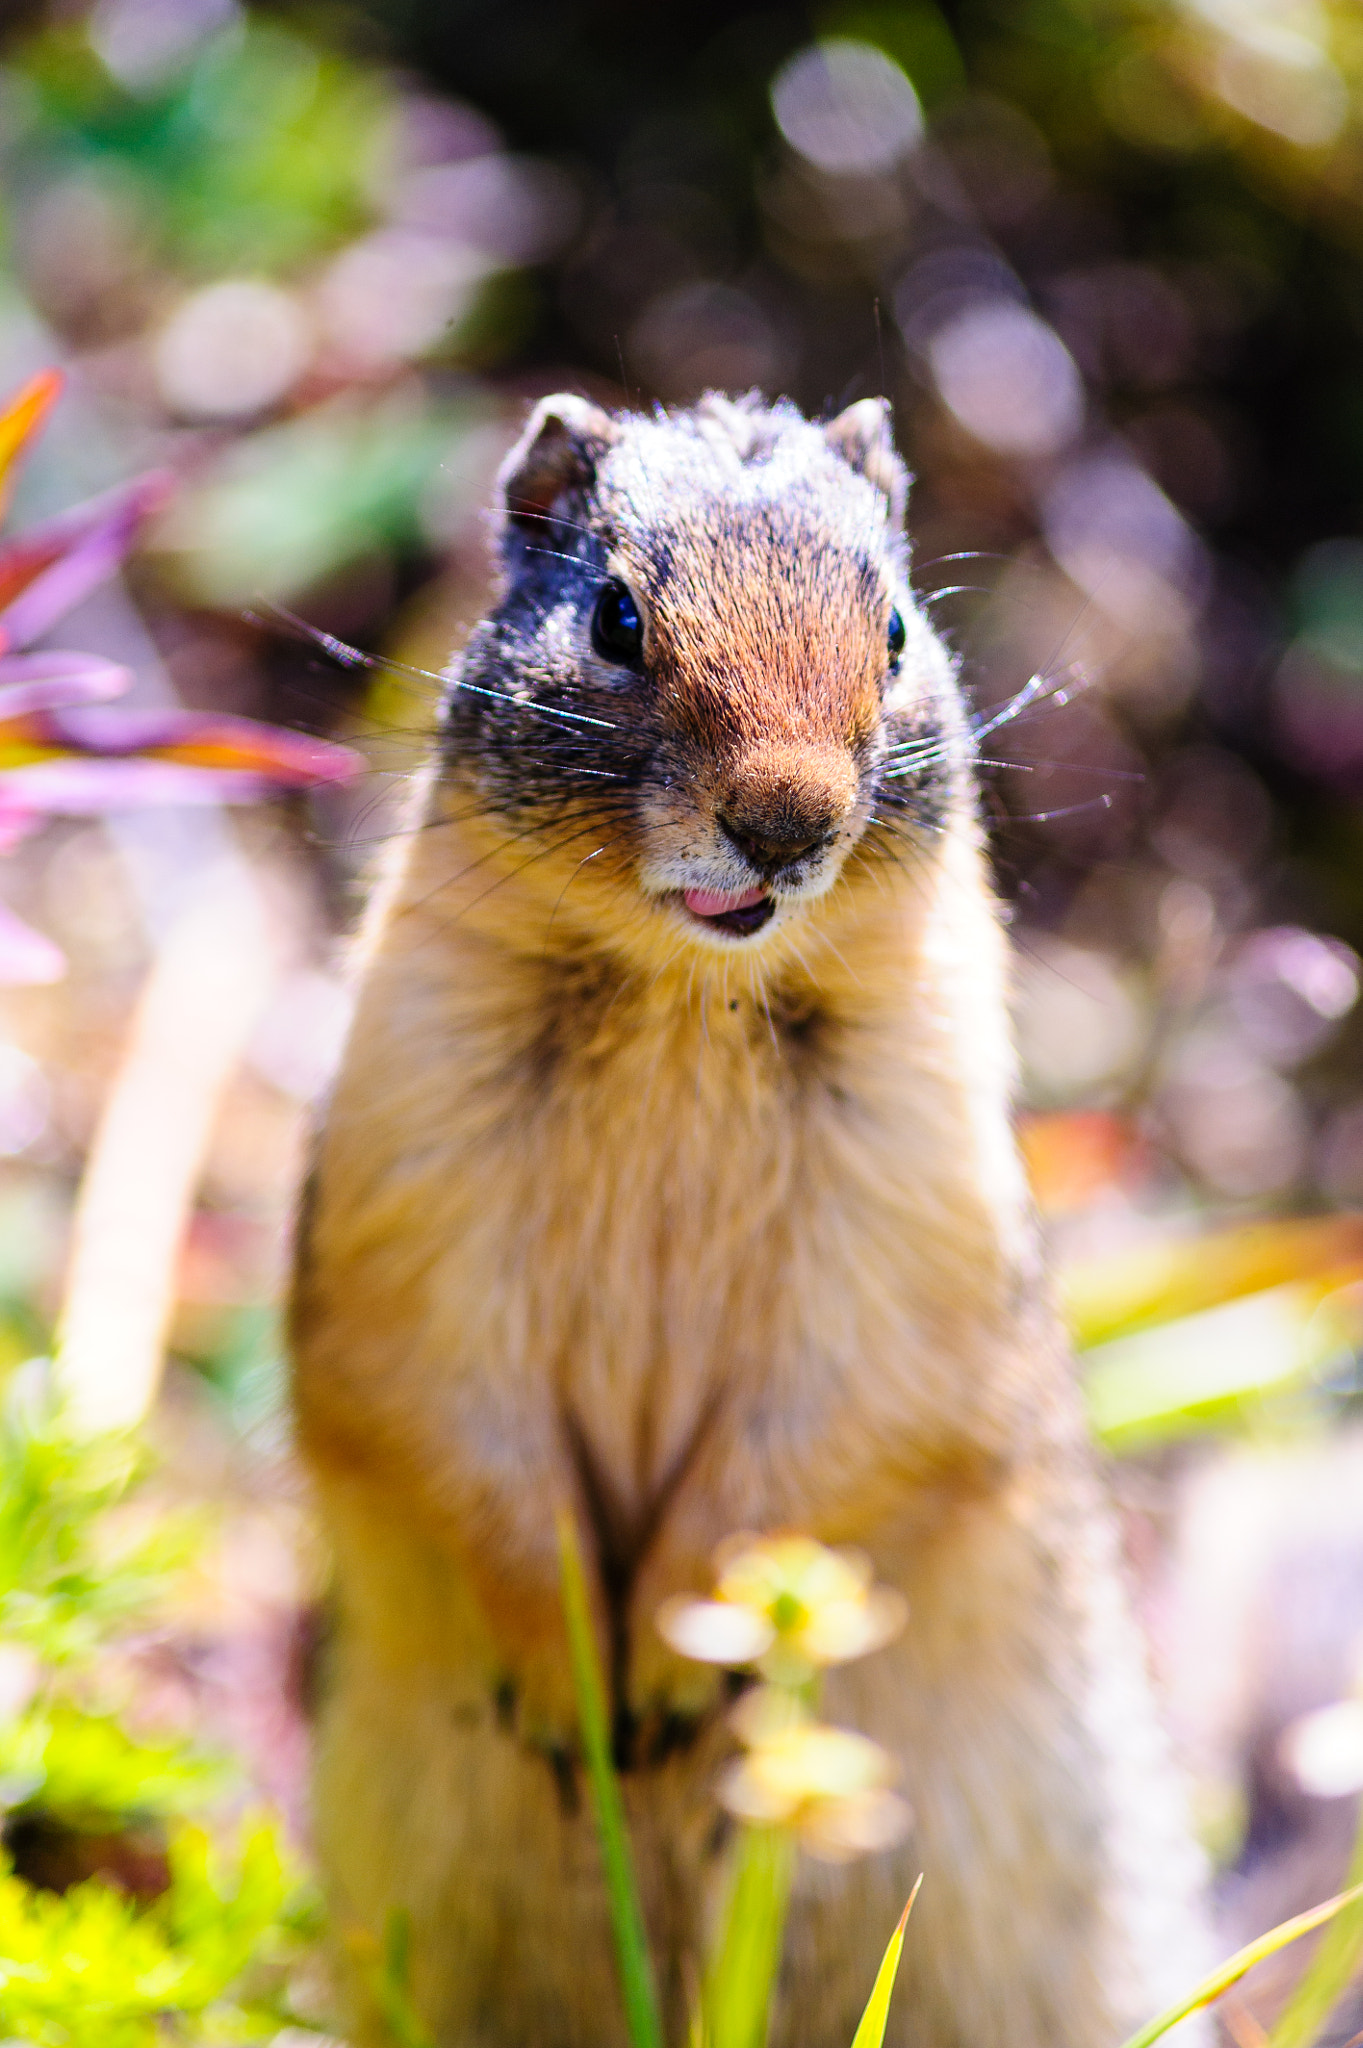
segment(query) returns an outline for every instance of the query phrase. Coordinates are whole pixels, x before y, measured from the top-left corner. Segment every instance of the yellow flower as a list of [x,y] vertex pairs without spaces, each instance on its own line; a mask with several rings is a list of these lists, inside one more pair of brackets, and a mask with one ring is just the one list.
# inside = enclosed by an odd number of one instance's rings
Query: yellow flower
[[728,1664],[760,1661],[768,1676],[796,1679],[818,1668],[856,1658],[882,1646],[901,1630],[907,1610],[901,1595],[888,1588],[873,1585],[870,1561],[856,1551],[832,1549],[799,1534],[756,1538],[746,1534],[729,1540],[718,1553],[719,1578],[714,1599],[706,1602],[669,1601],[658,1622],[666,1639],[686,1655]]
[[827,1861],[841,1861],[888,1846],[902,1837],[912,1821],[909,1806],[888,1787],[895,1774],[894,1760],[877,1744],[852,1732],[792,1717],[788,1701],[764,1688],[744,1701],[737,1719],[740,1734],[753,1742],[747,1754],[729,1768],[720,1785],[720,1798],[729,1811],[749,1823],[790,1829],[809,1852]]

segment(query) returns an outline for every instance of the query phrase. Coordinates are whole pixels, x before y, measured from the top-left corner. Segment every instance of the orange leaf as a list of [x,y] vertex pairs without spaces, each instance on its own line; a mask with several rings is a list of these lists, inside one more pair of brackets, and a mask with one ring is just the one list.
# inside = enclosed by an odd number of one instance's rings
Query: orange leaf
[[64,377],[58,369],[46,369],[27,381],[0,414],[0,515],[7,508],[12,489],[11,472],[17,460],[41,426],[63,387]]

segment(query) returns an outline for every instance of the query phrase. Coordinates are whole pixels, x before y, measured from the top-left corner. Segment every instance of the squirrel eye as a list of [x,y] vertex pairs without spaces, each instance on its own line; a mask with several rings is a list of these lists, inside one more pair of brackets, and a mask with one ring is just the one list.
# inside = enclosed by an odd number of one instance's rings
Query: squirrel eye
[[641,658],[643,646],[643,627],[635,601],[624,584],[616,578],[604,584],[598,596],[591,621],[591,637],[594,650],[605,659],[618,663],[635,663]]
[[892,665],[897,665],[904,648],[906,639],[906,631],[901,615],[897,609],[892,609],[889,617],[887,637],[889,653]]

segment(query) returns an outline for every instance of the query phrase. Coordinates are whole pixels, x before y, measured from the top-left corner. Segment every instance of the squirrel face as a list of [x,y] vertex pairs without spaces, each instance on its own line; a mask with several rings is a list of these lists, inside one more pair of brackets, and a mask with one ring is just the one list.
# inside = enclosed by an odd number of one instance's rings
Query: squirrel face
[[519,861],[543,864],[545,883],[565,891],[564,864],[585,877],[574,912],[628,908],[630,926],[708,949],[766,948],[793,931],[808,907],[907,836],[933,831],[961,792],[969,740],[949,658],[912,601],[901,521],[907,485],[883,400],[864,400],[827,425],[807,422],[793,406],[711,396],[684,413],[616,417],[572,395],[542,400],[503,468],[502,587],[497,607],[474,634],[445,701],[442,746],[449,774],[513,831]]

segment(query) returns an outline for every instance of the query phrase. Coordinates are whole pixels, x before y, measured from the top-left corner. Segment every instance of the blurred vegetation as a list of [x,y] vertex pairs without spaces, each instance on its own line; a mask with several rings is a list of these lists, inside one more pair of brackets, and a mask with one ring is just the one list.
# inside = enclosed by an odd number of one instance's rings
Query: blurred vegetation
[[[316,1911],[284,1851],[276,1823],[256,1817],[225,1826],[232,1773],[191,1743],[131,1734],[108,1654],[152,1606],[186,1544],[163,1518],[135,1539],[119,1541],[114,1511],[128,1500],[144,1462],[124,1438],[77,1439],[58,1413],[39,1367],[28,1367],[11,1383],[0,1418],[0,1682],[6,1716],[0,1732],[0,1797],[7,1865],[0,1869],[0,2023],[7,2036],[49,2048],[145,2048],[168,2039],[236,2043],[274,2038],[289,2021],[291,1982],[316,1926]],[[215,1819],[216,1844],[201,1820]]]

